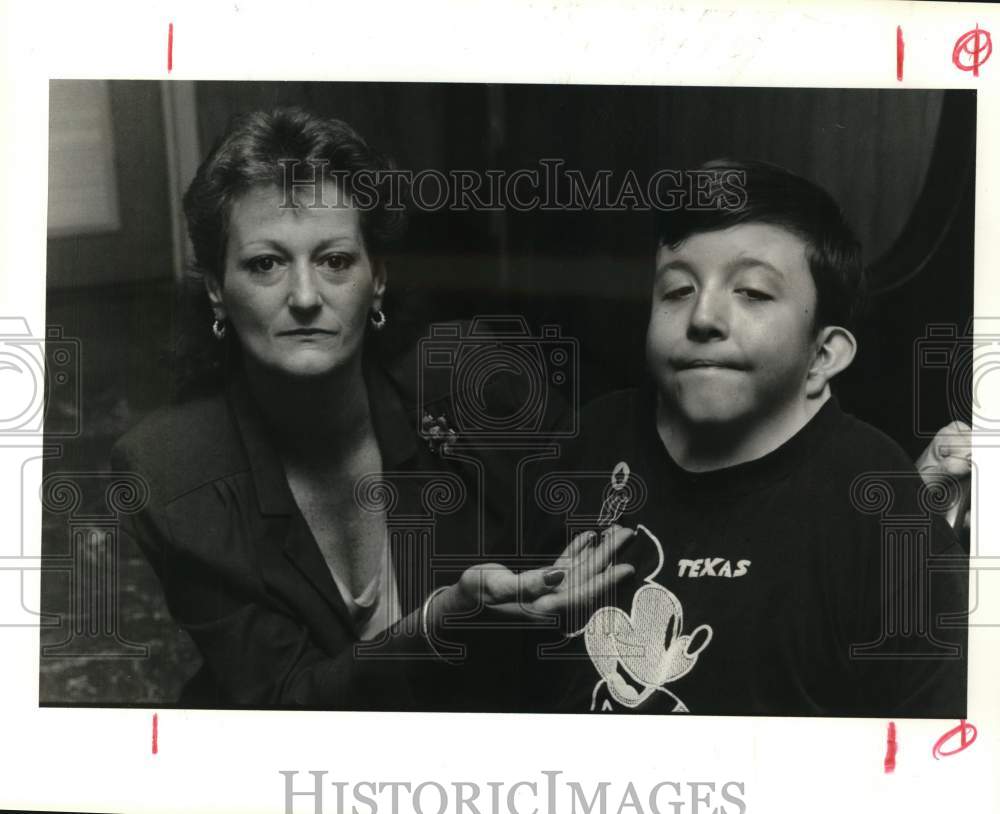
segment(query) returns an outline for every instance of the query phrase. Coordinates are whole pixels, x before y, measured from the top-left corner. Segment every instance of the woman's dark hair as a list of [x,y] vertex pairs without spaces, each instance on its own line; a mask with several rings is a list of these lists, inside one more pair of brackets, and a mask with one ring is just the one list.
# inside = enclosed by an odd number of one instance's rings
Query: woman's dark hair
[[817,292],[816,326],[837,325],[854,330],[864,305],[865,282],[860,243],[833,198],[819,186],[778,166],[762,162],[725,159],[717,159],[703,164],[692,173],[695,179],[709,180],[708,186],[688,185],[698,193],[698,201],[687,200],[681,209],[659,213],[656,235],[660,245],[674,247],[693,234],[724,229],[741,224],[757,222],[781,227],[800,237],[807,245],[807,259]]
[[391,185],[387,172],[394,168],[388,159],[368,145],[348,124],[336,119],[324,119],[298,108],[279,108],[270,112],[258,111],[237,117],[200,167],[183,200],[197,271],[222,277],[229,214],[234,199],[254,186],[269,185],[284,189],[290,183],[334,178],[353,199],[355,192],[355,182],[364,175],[365,205],[360,207],[361,226],[366,248],[370,254],[380,255],[402,231],[405,215],[401,202],[390,199]]
[[[295,107],[253,112],[236,117],[199,168],[182,201],[194,255],[190,270],[181,291],[179,335],[174,347],[178,395],[187,395],[221,379],[222,369],[239,357],[238,343],[230,335],[221,343],[211,337],[212,314],[204,288],[205,274],[223,280],[230,211],[235,200],[249,190],[265,184],[290,192],[289,183],[294,182],[298,192],[313,182],[333,179],[358,208],[363,239],[369,255],[382,257],[405,229],[406,215],[403,201],[391,198],[393,162],[372,147],[344,121],[321,117]],[[323,200],[323,205],[334,206],[343,202]],[[314,201],[313,194],[307,192],[305,200]]]

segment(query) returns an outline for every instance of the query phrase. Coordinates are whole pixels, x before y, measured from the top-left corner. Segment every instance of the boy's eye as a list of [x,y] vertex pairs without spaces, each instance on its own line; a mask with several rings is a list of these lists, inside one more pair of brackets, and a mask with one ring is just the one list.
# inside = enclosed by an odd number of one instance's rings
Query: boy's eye
[[759,289],[743,287],[735,290],[737,291],[735,292],[750,300],[757,301],[768,301],[774,298],[766,292]]
[[259,256],[250,259],[244,264],[246,268],[252,272],[259,273],[266,273],[274,270],[279,258],[271,256]]

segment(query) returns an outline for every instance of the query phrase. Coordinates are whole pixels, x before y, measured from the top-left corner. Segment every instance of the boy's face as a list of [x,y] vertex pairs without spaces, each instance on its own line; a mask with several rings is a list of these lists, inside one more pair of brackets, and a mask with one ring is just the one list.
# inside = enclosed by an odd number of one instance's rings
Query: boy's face
[[805,241],[785,229],[762,223],[748,223],[717,231],[693,234],[673,249],[661,247],[658,252],[651,313],[647,337],[647,361],[662,398],[687,424],[751,425],[789,409],[805,397],[805,379],[814,357],[816,290],[807,262]]

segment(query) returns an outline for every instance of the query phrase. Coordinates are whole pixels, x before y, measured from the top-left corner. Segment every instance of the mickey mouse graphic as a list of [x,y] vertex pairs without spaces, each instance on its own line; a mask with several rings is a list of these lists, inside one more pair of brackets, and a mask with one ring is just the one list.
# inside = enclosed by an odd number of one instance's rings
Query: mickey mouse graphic
[[[641,523],[636,530],[653,544],[658,555],[656,565],[633,596],[630,614],[615,606],[602,607],[593,614],[582,632],[588,655],[600,676],[592,695],[591,710],[613,710],[615,703],[629,709],[636,709],[655,700],[665,703],[667,712],[689,712],[684,702],[665,686],[687,674],[695,665],[700,654],[710,643],[714,631],[708,624],[699,625],[689,634],[683,633],[683,609],[679,600],[672,592],[655,581],[665,561],[662,543]],[[617,521],[629,502],[620,495],[625,494],[630,472],[626,462],[621,462],[614,468],[610,486],[606,489],[599,522],[607,526]]]

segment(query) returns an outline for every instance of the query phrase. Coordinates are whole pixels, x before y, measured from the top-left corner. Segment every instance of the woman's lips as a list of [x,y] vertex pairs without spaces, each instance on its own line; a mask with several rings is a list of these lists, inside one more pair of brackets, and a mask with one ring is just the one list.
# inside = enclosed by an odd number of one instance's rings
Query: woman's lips
[[278,332],[278,336],[306,337],[313,336],[334,336],[337,332],[323,329],[305,328]]

